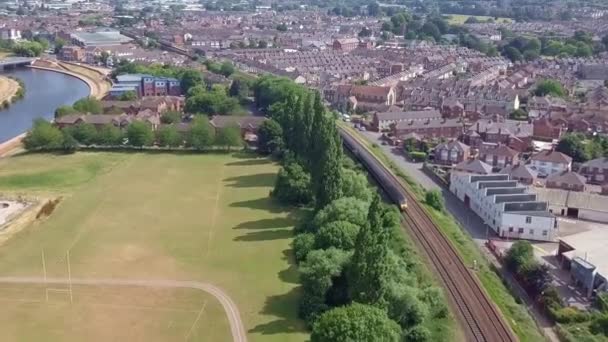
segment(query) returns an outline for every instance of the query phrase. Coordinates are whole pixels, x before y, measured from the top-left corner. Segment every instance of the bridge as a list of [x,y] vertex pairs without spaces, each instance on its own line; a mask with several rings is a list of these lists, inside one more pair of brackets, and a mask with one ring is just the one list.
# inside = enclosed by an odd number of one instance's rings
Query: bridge
[[6,57],[8,58],[0,59],[0,70],[1,70],[23,66],[31,65],[36,59],[37,58],[23,57]]

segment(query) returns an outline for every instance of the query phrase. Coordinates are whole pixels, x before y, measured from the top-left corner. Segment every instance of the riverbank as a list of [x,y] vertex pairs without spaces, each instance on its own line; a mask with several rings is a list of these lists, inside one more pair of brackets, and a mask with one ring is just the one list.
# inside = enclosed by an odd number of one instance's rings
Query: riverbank
[[90,90],[90,96],[99,99],[101,99],[107,95],[111,87],[111,83],[108,81],[106,76],[101,71],[84,66],[71,63],[60,62],[45,60],[37,60],[34,64],[30,66],[32,68],[57,72],[75,77],[81,80],[87,84]]
[[0,105],[5,106],[5,103],[9,104],[14,101],[17,94],[22,87],[17,80],[4,76],[0,76]]

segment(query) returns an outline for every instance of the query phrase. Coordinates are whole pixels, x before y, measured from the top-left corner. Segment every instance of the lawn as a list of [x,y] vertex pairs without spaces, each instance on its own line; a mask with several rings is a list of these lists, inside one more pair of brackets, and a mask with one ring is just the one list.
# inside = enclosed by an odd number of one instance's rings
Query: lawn
[[[62,156],[35,154],[0,160],[0,193],[49,194],[60,195],[64,198],[50,218],[32,224],[0,247],[0,276],[15,275],[42,276],[41,254],[44,249],[48,276],[66,277],[66,251],[70,251],[72,277],[194,280],[211,283],[225,290],[238,306],[250,341],[304,341],[307,337],[303,323],[296,319],[298,280],[290,249],[295,214],[269,200],[268,194],[274,182],[277,166],[265,159],[225,154],[190,155],[131,153],[81,153]],[[122,302],[117,291],[104,288],[92,290],[82,289],[86,295],[74,294],[77,305],[65,305],[66,293],[53,294],[53,300],[60,302],[49,316],[49,303],[40,301],[41,291],[30,291],[24,286],[26,295],[18,297],[31,304],[4,307],[5,313],[0,318],[0,330],[28,334],[31,327],[59,336],[58,340],[82,340],[101,327],[84,317],[105,317],[103,328],[129,334],[120,315],[113,316],[105,306],[98,312],[99,305],[88,306],[81,303],[88,296],[105,303],[108,290],[115,302]],[[229,341],[227,322],[216,300],[203,294],[186,292],[170,293],[139,306],[157,306],[165,311],[148,315],[153,323],[141,321],[132,325],[140,326],[141,336],[169,340],[183,339],[195,317],[191,315],[204,301],[213,315],[203,314],[200,320],[202,329],[212,327],[210,334],[191,334],[191,340]],[[88,326],[68,333],[54,322],[66,323],[60,319],[79,322]],[[131,297],[148,299],[148,295],[134,293]],[[111,339],[124,341],[127,336],[121,335]],[[175,302],[165,298],[179,297]]]
[[464,15],[456,14],[443,14],[447,19],[448,23],[452,25],[460,25],[464,24],[469,17],[473,17],[477,18],[479,22],[484,22],[491,18],[497,23],[510,23],[514,21],[510,18],[499,17],[497,18],[489,16]]

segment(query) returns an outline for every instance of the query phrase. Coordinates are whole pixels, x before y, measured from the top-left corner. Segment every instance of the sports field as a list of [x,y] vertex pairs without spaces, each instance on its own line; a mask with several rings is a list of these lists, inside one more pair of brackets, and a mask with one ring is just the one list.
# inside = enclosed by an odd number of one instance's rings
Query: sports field
[[460,25],[465,23],[469,17],[473,17],[477,18],[479,22],[484,22],[491,18],[497,23],[510,23],[514,21],[510,18],[500,17],[497,18],[488,16],[464,15],[456,14],[444,14],[444,18],[445,17],[449,18],[447,20],[449,24],[456,25]]
[[[14,235],[0,247],[0,277],[42,277],[45,269],[48,278],[195,281],[215,285],[237,304],[249,341],[304,341],[307,337],[302,322],[296,319],[298,290],[297,275],[291,256],[290,246],[294,215],[268,198],[278,167],[267,160],[249,156],[148,154],[142,153],[83,153],[65,156],[42,154],[20,156],[0,160],[0,193],[64,197],[50,217],[33,223]],[[0,318],[0,340],[93,341],[125,340],[140,341],[228,341],[232,339],[227,317],[217,298],[195,289],[73,284],[71,295],[66,284],[38,285],[0,284],[0,298],[3,308]]]

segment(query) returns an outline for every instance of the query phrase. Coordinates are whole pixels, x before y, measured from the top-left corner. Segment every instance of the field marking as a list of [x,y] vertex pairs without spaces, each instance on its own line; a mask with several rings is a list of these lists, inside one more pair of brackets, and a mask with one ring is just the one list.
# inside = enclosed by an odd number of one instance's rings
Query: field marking
[[207,300],[205,300],[200,310],[199,311],[197,316],[190,329],[189,329],[188,333],[185,337],[185,341],[189,341],[188,340],[192,334],[196,325],[198,322],[204,311],[207,303]]
[[213,212],[212,217],[210,228],[208,233],[208,237],[206,253],[206,257],[208,257],[210,253],[211,247],[211,242],[213,238],[213,231],[216,225],[219,208],[220,197],[223,186],[223,182],[225,171],[225,166],[226,165],[222,164],[220,175],[218,181]]
[[215,297],[221,304],[226,314],[234,342],[247,342],[247,335],[238,308],[233,300],[221,289],[211,284],[194,281],[186,281],[155,279],[129,279],[107,278],[47,278],[45,282],[44,277],[0,277],[0,283],[7,284],[36,284],[41,285],[48,284],[55,285],[59,284],[66,285],[70,283],[77,285],[98,285],[115,286],[119,287],[124,286],[136,286],[152,288],[184,288],[197,289],[205,292]]

